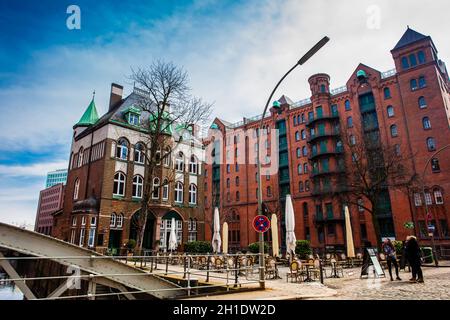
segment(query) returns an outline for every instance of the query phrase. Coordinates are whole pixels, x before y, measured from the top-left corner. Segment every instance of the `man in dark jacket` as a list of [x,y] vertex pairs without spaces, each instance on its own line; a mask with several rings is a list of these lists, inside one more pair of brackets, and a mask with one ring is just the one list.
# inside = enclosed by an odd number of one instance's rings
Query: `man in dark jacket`
[[410,266],[412,270],[412,277],[409,282],[417,282],[422,283],[424,282],[423,278],[423,274],[421,268],[421,254],[419,245],[415,236],[411,236],[407,238],[406,249],[406,255]]

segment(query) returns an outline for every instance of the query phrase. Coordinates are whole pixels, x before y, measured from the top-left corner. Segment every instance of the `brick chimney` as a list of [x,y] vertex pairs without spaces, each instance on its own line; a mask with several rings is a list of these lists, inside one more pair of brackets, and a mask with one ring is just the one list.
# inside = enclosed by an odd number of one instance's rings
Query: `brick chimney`
[[115,83],[112,83],[111,86],[110,100],[109,104],[109,108],[108,112],[112,110],[112,109],[118,102],[122,100],[123,90],[123,86],[119,85]]

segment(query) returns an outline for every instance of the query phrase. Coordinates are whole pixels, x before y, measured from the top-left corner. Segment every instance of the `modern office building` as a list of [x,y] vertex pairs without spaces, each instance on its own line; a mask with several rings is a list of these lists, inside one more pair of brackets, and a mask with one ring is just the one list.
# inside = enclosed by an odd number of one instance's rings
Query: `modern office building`
[[59,170],[52,171],[47,173],[46,184],[46,188],[48,188],[60,183],[65,184],[67,179],[68,170],[66,169],[57,169]]
[[38,206],[36,217],[34,231],[41,233],[51,236],[54,223],[53,214],[58,211],[62,209],[64,200],[64,183],[59,183],[40,191]]

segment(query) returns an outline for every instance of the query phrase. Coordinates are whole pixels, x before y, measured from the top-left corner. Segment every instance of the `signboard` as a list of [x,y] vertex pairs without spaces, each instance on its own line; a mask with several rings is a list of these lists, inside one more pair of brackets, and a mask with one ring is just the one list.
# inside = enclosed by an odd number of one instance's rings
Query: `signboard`
[[435,231],[435,226],[430,224],[429,226],[428,224],[428,230],[431,234],[432,233]]
[[363,259],[363,265],[361,271],[361,277],[366,276],[368,276],[368,270],[370,265],[373,265],[374,269],[374,272],[377,277],[385,277],[385,274],[383,269],[378,259],[377,253],[377,249],[375,248],[366,248]]
[[252,225],[256,232],[263,233],[269,230],[270,226],[270,222],[268,218],[266,216],[262,215],[259,215],[254,218],[253,223]]

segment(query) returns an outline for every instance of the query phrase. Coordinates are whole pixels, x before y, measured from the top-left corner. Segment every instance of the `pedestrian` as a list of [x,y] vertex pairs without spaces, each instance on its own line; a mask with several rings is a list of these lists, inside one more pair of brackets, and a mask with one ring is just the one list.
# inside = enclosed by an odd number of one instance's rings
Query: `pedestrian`
[[406,250],[407,258],[412,270],[412,277],[409,281],[415,283],[415,282],[422,283],[424,282],[423,277],[421,266],[421,254],[419,245],[416,237],[410,235],[407,239]]
[[392,274],[392,264],[394,265],[396,274],[396,280],[402,280],[399,276],[399,269],[396,257],[396,253],[395,248],[393,244],[389,238],[386,238],[383,243],[382,245],[382,249],[386,257],[387,264],[390,277],[391,281],[393,281],[394,280]]
[[406,271],[406,267],[408,264],[408,271],[409,273],[411,271],[410,267],[408,263],[406,251],[406,240],[405,240],[403,241],[402,242],[402,246],[401,253],[400,264],[399,269],[402,270]]

